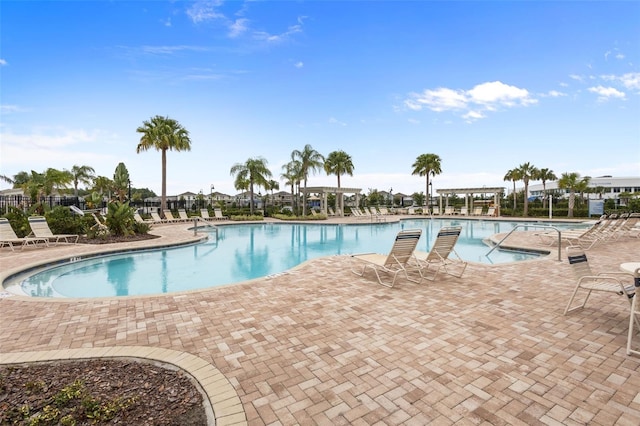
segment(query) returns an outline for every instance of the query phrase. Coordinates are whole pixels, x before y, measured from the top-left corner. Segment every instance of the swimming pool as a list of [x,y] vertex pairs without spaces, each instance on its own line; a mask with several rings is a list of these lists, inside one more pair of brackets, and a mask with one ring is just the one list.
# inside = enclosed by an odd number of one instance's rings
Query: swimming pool
[[395,223],[361,224],[353,225],[268,223],[221,226],[203,243],[179,247],[96,257],[67,263],[39,271],[32,271],[30,276],[17,278],[24,293],[35,297],[105,297],[167,293],[225,285],[283,272],[307,260],[325,256],[369,252],[388,253],[397,232],[403,229],[422,229],[423,234],[418,244],[417,250],[429,251],[439,229],[444,226],[462,225],[462,232],[455,249],[464,260],[485,263],[501,263],[533,259],[537,254],[494,250],[488,258],[489,247],[482,241],[493,234],[509,231],[522,222],[442,219],[410,219]]

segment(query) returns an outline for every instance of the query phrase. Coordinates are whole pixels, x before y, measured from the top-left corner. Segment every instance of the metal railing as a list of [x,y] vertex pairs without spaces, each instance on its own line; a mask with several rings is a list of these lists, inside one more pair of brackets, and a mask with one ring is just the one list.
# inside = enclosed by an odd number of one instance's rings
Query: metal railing
[[493,246],[485,256],[488,257],[495,249],[499,248],[500,244],[504,241],[517,229],[521,227],[534,227],[532,226],[543,228],[547,228],[555,230],[558,234],[558,261],[561,261],[561,252],[562,254],[561,245],[561,233],[560,229],[556,228],[557,227],[551,225],[525,224],[518,224],[497,243]]

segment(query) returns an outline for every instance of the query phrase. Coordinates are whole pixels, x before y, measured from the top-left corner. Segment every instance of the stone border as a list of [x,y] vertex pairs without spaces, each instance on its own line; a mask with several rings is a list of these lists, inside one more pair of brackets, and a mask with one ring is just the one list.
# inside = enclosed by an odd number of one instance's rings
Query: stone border
[[124,346],[117,347],[70,349],[22,352],[0,353],[0,365],[20,364],[40,362],[82,360],[100,358],[135,358],[168,364],[176,367],[190,374],[197,383],[208,400],[210,408],[204,407],[211,425],[247,425],[247,418],[240,399],[230,382],[216,367],[196,356],[185,352],[168,349],[137,346]]

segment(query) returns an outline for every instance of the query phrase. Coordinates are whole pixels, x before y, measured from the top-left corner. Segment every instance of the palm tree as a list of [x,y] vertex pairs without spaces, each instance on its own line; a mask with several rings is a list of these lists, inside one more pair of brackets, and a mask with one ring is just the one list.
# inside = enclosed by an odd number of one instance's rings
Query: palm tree
[[435,154],[420,154],[412,166],[414,168],[412,175],[426,176],[426,192],[428,201],[427,205],[430,207],[432,202],[429,195],[430,176],[434,176],[441,173],[441,160],[439,156]]
[[301,165],[299,161],[293,160],[288,163],[282,166],[283,171],[281,174],[281,178],[285,180],[285,184],[291,186],[292,207],[294,211],[297,210],[297,206],[295,194],[295,186],[299,183],[301,174]]
[[78,197],[78,186],[80,182],[86,185],[91,183],[94,177],[95,170],[89,166],[82,166],[74,165],[70,172],[73,176],[74,194],[75,197]]
[[546,192],[546,181],[553,181],[558,179],[556,175],[555,175],[553,171],[547,168],[539,169],[535,179],[542,181],[544,198],[543,196],[543,209],[545,209],[548,196]]
[[271,201],[272,205],[275,205],[273,191],[275,190],[279,190],[279,182],[275,180],[271,179],[267,181],[267,184],[264,190],[271,191]]
[[512,181],[513,183],[513,211],[515,215],[516,205],[516,181],[520,180],[520,176],[519,171],[518,169],[510,169],[505,175],[503,179],[505,181]]
[[138,127],[136,131],[141,134],[140,141],[136,149],[136,152],[146,151],[152,148],[162,153],[162,182],[161,205],[161,210],[166,210],[166,154],[167,150],[182,151],[190,151],[191,147],[191,142],[188,131],[177,121],[168,117],[163,117],[158,115],[144,122],[142,126]]
[[[354,167],[352,161],[351,156],[341,150],[330,152],[324,163],[324,169],[327,175],[334,174],[337,176],[337,186],[339,190],[341,186],[341,175],[346,174],[353,177],[353,171]],[[336,208],[339,208],[341,212],[344,212],[344,197],[342,193],[338,193],[339,196],[336,201]]]
[[306,216],[307,204],[307,190],[306,192],[308,177],[309,173],[318,170],[322,168],[325,160],[323,156],[315,150],[313,149],[311,145],[307,144],[302,151],[296,150],[292,151],[292,160],[299,160],[301,167],[301,175],[304,181],[303,206],[303,216]]
[[254,184],[267,188],[269,178],[273,177],[270,171],[267,167],[267,160],[261,157],[256,158],[250,158],[244,163],[237,163],[231,167],[230,172],[231,176],[236,176],[236,182],[239,180],[248,180],[250,193],[250,214],[253,215],[254,211]]
[[523,215],[525,218],[528,214],[528,188],[530,179],[535,177],[538,173],[538,169],[533,166],[528,162],[522,164],[517,168],[520,179],[524,181],[524,208]]
[[579,173],[573,172],[569,173],[563,173],[558,182],[558,188],[563,189],[569,190],[568,217],[571,218],[573,217],[573,212],[575,204],[575,194],[577,190],[584,186],[588,185],[590,177],[585,177],[584,179],[580,179]]

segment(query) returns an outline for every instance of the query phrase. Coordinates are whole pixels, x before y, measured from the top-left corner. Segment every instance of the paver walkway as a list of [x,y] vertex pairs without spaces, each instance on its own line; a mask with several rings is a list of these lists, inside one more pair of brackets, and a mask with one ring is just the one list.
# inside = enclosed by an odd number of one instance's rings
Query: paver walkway
[[[42,301],[13,296],[0,299],[1,328],[0,352],[141,346],[182,351],[205,360],[224,374],[237,393],[249,424],[391,425],[458,424],[558,424],[640,425],[640,357],[625,355],[629,305],[623,298],[608,294],[593,294],[586,308],[566,316],[561,315],[575,283],[568,265],[552,256],[542,260],[491,266],[470,264],[463,278],[445,277],[418,285],[401,280],[393,289],[380,286],[371,274],[361,278],[349,272],[354,260],[344,255],[313,260],[282,275],[230,286],[169,295],[83,300]],[[619,263],[640,260],[640,239],[626,238],[590,249],[588,257],[595,270],[617,270]],[[4,250],[0,254],[0,275],[19,265],[94,249],[79,246],[11,252]],[[181,224],[154,228],[165,235],[165,241],[193,237]],[[536,245],[530,234],[520,233],[515,238],[527,245]]]

